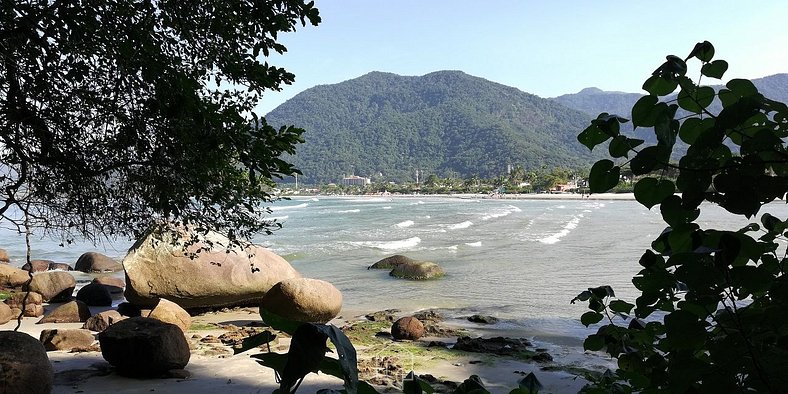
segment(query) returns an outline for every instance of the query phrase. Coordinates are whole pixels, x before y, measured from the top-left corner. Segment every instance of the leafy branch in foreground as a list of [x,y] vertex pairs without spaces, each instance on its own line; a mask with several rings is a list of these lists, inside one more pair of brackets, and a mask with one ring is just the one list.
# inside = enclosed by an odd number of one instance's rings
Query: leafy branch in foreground
[[[586,392],[782,392],[788,384],[784,368],[788,363],[788,260],[784,244],[788,222],[764,212],[759,224],[753,223],[737,230],[702,229],[696,222],[703,202],[716,203],[731,214],[753,218],[768,202],[784,198],[788,189],[788,156],[785,140],[788,135],[788,106],[763,97],[748,79],[732,79],[720,91],[696,83],[686,76],[690,59],[701,61],[700,76],[720,79],[727,69],[727,62],[713,59],[714,47],[708,42],[698,43],[685,59],[671,55],[642,86],[648,93],[632,107],[631,119],[635,128],[651,128],[657,139],[656,145],[642,147],[644,141],[620,134],[620,124],[629,120],[617,115],[601,114],[577,138],[590,149],[607,141],[610,155],[623,164],[601,159],[592,168],[589,181],[591,192],[604,192],[617,185],[622,167],[627,165],[634,175],[650,175],[639,180],[634,189],[636,200],[648,208],[658,206],[667,227],[639,260],[642,270],[631,280],[640,293],[634,304],[617,299],[609,285],[586,290],[571,301],[588,302],[589,311],[580,318],[585,326],[608,320],[583,342],[586,350],[603,350],[618,360],[618,369],[599,378]],[[686,152],[675,165],[668,161],[678,141],[687,145]],[[675,183],[662,175],[670,169],[679,170]],[[715,114],[709,108],[714,100],[720,100],[723,109]],[[659,99],[681,89],[674,99]]]

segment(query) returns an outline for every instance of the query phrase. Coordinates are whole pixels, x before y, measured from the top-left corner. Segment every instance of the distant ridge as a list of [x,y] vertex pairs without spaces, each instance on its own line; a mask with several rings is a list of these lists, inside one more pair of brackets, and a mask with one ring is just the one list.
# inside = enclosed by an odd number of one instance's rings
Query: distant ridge
[[590,165],[593,157],[587,149],[576,142],[576,135],[587,125],[588,115],[551,100],[544,99],[517,89],[457,71],[439,71],[420,76],[404,76],[376,71],[337,84],[316,86],[297,95],[266,115],[268,122],[276,126],[293,124],[306,129],[306,143],[297,147],[297,154],[290,159],[304,174],[305,181],[315,183],[337,182],[342,176],[352,173],[388,181],[414,180],[417,169],[423,178],[429,175],[470,177],[474,175],[489,177],[504,174],[508,166],[521,165],[527,169],[562,166],[573,167]]

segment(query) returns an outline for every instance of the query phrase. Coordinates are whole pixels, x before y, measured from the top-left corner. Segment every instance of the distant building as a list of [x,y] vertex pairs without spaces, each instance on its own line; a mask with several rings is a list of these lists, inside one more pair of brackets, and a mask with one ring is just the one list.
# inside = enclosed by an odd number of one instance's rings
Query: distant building
[[350,175],[352,176],[344,177],[342,180],[342,184],[345,185],[352,185],[363,186],[371,184],[371,180],[369,178],[357,176],[355,175]]

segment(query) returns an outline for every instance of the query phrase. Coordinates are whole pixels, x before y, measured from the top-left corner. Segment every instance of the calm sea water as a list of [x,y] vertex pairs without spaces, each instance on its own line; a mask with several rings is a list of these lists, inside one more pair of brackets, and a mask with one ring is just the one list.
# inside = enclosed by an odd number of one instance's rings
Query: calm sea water
[[[255,240],[283,256],[305,276],[330,281],[342,291],[346,310],[361,311],[397,308],[407,311],[428,308],[445,308],[451,316],[459,317],[477,313],[493,315],[503,320],[494,329],[503,332],[511,331],[550,342],[577,345],[588,332],[578,321],[586,307],[569,302],[580,291],[593,286],[612,285],[618,296],[631,301],[636,293],[630,279],[639,269],[638,258],[665,226],[657,209],[650,211],[633,201],[557,200],[503,200],[425,197],[298,198],[274,203],[272,216],[283,222],[285,227],[270,236],[260,236]],[[415,259],[433,261],[444,267],[448,276],[439,280],[418,282],[393,279],[384,270],[367,270],[367,266],[392,254],[403,254]],[[33,239],[33,257],[73,264],[82,252],[96,250],[121,260],[132,241],[113,241],[99,247],[84,243],[60,248],[57,241]],[[699,222],[719,228],[737,229],[747,223],[742,219],[730,219],[717,206],[707,205]],[[3,229],[0,233],[0,247],[6,248],[17,265],[24,261],[24,238]],[[786,204],[774,203],[767,210],[781,217],[788,216]],[[86,282],[92,277],[82,274],[79,281]]]

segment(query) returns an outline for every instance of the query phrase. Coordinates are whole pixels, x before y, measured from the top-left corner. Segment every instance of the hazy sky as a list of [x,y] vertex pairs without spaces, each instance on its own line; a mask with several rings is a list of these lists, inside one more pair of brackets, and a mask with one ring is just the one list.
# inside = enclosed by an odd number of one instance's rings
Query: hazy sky
[[727,60],[731,65],[725,77],[755,78],[788,71],[788,1],[629,1],[431,0],[315,0],[323,21],[319,26],[300,27],[297,32],[281,35],[281,41],[289,50],[282,56],[272,56],[267,61],[296,74],[296,82],[282,91],[267,93],[258,108],[258,113],[265,114],[299,92],[319,84],[331,84],[358,77],[371,71],[384,71],[404,75],[420,75],[439,70],[458,70],[544,97],[573,93],[591,85],[606,90],[639,92],[642,83],[669,53],[685,57],[697,41],[709,40],[716,46],[715,58]]

